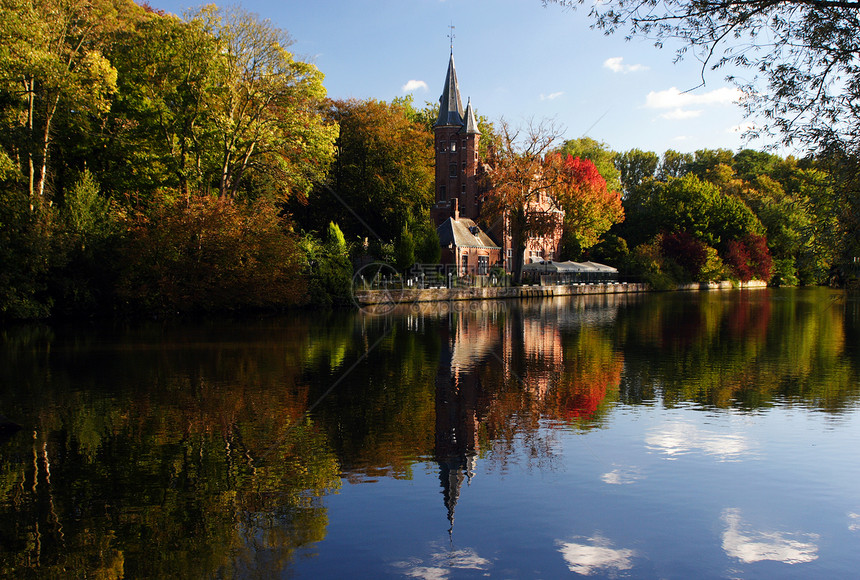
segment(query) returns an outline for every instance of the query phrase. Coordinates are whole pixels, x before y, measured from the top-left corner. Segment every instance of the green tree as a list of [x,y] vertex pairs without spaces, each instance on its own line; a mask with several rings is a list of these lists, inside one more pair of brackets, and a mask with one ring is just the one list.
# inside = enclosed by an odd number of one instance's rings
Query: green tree
[[305,234],[301,242],[301,247],[305,254],[306,274],[308,281],[308,291],[309,301],[313,304],[327,306],[345,304],[352,298],[352,268],[349,258],[349,253],[345,238],[339,226],[335,222],[330,222],[327,228],[327,232],[324,241],[319,240],[310,234]]
[[306,195],[314,183],[321,181],[333,156],[337,126],[321,115],[325,92],[322,82],[323,75],[314,65],[296,60],[286,48],[292,43],[286,32],[277,28],[269,21],[237,8],[222,10],[208,5],[193,17],[202,20],[204,28],[217,40],[221,57],[219,78],[220,86],[210,105],[214,109],[213,130],[219,146],[212,151],[217,173],[212,177],[220,197],[235,197],[242,192],[265,193],[281,200],[293,194]]
[[693,160],[687,160],[685,169],[687,173],[692,173],[700,178],[705,178],[710,170],[721,165],[731,167],[734,159],[734,155],[730,150],[724,149],[703,149],[696,151],[693,155]]
[[415,253],[416,261],[423,264],[439,264],[441,257],[441,249],[438,235],[431,222],[427,220],[419,228],[416,234]]
[[[214,131],[214,101],[219,90],[221,67],[218,40],[204,28],[202,17],[186,21],[170,16],[153,15],[139,23],[135,29],[122,34],[110,55],[119,72],[119,89],[104,136],[105,151],[101,153],[101,167],[110,188],[119,193],[133,191],[139,199],[147,200],[156,190],[167,187],[176,188],[186,197],[209,188],[218,136]],[[131,171],[119,170],[130,165]]]
[[50,155],[54,141],[58,116],[101,115],[109,109],[111,96],[116,90],[117,72],[103,54],[114,31],[123,24],[117,13],[128,10],[133,4],[125,0],[38,0],[34,1],[4,0],[0,5],[0,29],[4,30],[3,46],[0,50],[0,89],[17,112],[15,133],[19,136],[9,157],[19,160],[21,172],[26,178],[31,202],[37,210],[45,205],[50,168]]
[[653,199],[654,206],[650,217],[654,221],[651,225],[656,231],[676,232],[688,232],[709,246],[724,248],[728,241],[742,238],[749,233],[760,234],[764,231],[760,222],[753,212],[736,196],[722,194],[718,187],[710,182],[703,181],[691,173],[682,178],[674,179],[659,186]]
[[404,225],[396,246],[396,260],[395,265],[398,271],[405,272],[415,263],[415,242],[412,234],[406,225]]
[[348,239],[368,238],[376,244],[397,240],[404,225],[423,222],[433,200],[434,168],[433,136],[422,123],[412,120],[411,105],[401,102],[387,103],[375,100],[331,101],[328,113],[329,119],[340,126],[336,156],[325,183],[319,184],[306,199],[294,199],[288,207],[304,229],[320,231],[332,217],[341,225]]
[[[702,62],[702,82],[708,69],[730,68],[730,77],[744,94],[743,104],[748,116],[756,118],[749,136],[780,140],[786,145],[804,149],[830,159],[839,159],[831,171],[842,177],[834,189],[840,200],[839,225],[840,236],[835,241],[842,253],[855,253],[859,243],[855,234],[860,219],[856,201],[856,188],[849,184],[860,171],[860,110],[854,105],[860,97],[860,69],[856,62],[860,41],[855,33],[860,24],[856,3],[839,0],[726,0],[645,2],[638,0],[612,0],[590,6],[590,13],[597,27],[608,33],[625,30],[628,37],[649,37],[659,46],[669,39],[677,48],[677,57],[682,57],[689,52]],[[584,3],[579,0],[543,0],[569,6]]]
[[53,248],[49,281],[49,291],[56,302],[54,310],[59,313],[92,313],[99,309],[107,310],[114,305],[113,295],[118,267],[118,255],[115,250],[122,240],[119,215],[113,203],[100,195],[100,187],[90,170],[84,170],[72,186],[67,190],[59,213],[60,219],[52,236]]
[[693,161],[693,155],[688,153],[683,153],[673,150],[666,150],[663,154],[657,176],[660,181],[667,181],[672,177],[683,177],[689,170],[690,165]]
[[617,153],[613,161],[619,173],[621,187],[625,197],[630,196],[633,191],[647,178],[651,178],[655,177],[659,162],[659,158],[656,153],[643,151],[639,149],[632,149],[623,153]]

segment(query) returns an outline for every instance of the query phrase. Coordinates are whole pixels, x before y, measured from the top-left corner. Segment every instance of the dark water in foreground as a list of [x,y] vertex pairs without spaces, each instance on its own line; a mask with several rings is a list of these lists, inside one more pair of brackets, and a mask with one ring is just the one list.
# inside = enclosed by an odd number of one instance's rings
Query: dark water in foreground
[[25,327],[0,330],[0,413],[23,425],[21,432],[0,439],[0,577],[119,578],[472,578],[562,578],[576,576],[635,578],[851,578],[860,573],[860,300],[823,289],[583,297],[540,301],[458,304],[466,312],[449,312],[446,305],[376,317],[360,313],[310,314],[258,321],[131,325],[111,328]]

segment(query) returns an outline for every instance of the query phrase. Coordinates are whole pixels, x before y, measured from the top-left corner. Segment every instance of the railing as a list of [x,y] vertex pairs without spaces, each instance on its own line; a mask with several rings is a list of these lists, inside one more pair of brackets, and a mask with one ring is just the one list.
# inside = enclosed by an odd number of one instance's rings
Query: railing
[[505,287],[511,285],[510,277],[498,268],[490,269],[480,266],[463,267],[450,264],[415,264],[406,274],[394,273],[390,268],[382,267],[375,272],[370,271],[365,267],[360,275],[356,276],[355,285],[356,289],[370,290],[410,288],[414,289],[480,287]]
[[[475,266],[464,267],[451,264],[415,264],[406,274],[395,273],[391,268],[381,267],[375,271],[364,268],[361,275],[356,277],[354,288],[364,290],[403,289],[462,288],[504,287],[512,286],[512,279],[499,268],[490,268]],[[564,273],[524,272],[521,285],[576,285],[633,283],[642,281],[637,278],[611,273],[596,273],[586,272]]]

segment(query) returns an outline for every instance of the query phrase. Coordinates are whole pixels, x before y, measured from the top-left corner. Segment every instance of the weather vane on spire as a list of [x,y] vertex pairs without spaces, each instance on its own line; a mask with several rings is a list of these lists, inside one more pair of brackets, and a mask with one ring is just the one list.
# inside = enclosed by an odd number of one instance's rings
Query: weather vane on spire
[[454,31],[455,27],[452,23],[449,27],[450,31],[449,32],[448,37],[450,41],[450,50],[452,54],[453,52],[453,43],[455,36]]

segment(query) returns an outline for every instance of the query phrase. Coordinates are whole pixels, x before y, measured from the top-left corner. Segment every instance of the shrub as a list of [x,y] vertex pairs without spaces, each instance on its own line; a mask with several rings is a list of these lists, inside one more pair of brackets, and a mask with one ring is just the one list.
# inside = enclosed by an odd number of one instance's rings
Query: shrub
[[352,294],[352,266],[349,259],[349,252],[342,233],[338,225],[331,222],[328,227],[328,232],[326,241],[321,241],[310,234],[305,234],[301,241],[301,247],[305,255],[305,269],[304,273],[308,281],[308,301],[313,304],[326,306],[344,304],[350,301]]

